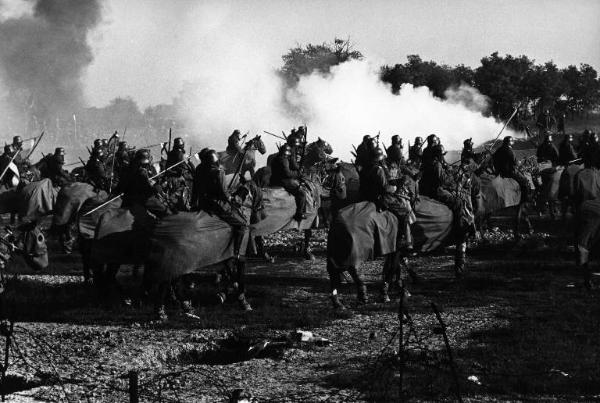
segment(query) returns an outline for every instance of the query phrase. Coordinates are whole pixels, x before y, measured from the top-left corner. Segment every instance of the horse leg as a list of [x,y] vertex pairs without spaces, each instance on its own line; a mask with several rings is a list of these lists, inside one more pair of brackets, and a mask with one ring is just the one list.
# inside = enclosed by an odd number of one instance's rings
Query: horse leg
[[246,299],[245,294],[245,278],[246,264],[245,259],[240,259],[234,264],[236,265],[235,276],[235,284],[234,288],[237,288],[238,294],[238,303],[242,310],[247,312],[252,311],[252,307]]
[[466,263],[466,257],[467,243],[465,237],[461,237],[456,243],[455,262],[454,270],[455,268],[455,274],[457,278],[461,278],[464,274]]
[[269,263],[274,263],[275,259],[266,252],[264,242],[264,238],[261,236],[258,236],[254,237],[256,244],[257,252],[258,256],[263,258],[263,259]]
[[308,229],[304,230],[304,238],[302,247],[303,253],[305,260],[307,260],[314,261],[315,259],[314,255],[312,253],[310,245],[310,241],[312,236],[312,231],[311,229]]
[[367,288],[358,273],[356,267],[351,267],[347,270],[355,282],[357,289],[357,297],[359,302],[363,304],[368,304],[368,297]]
[[344,305],[341,302],[338,296],[338,291],[341,286],[341,271],[328,261],[327,264],[327,270],[329,275],[330,283],[331,296],[330,297],[332,302],[335,309],[339,309],[341,310],[345,309]]
[[171,292],[171,283],[164,281],[154,287],[153,297],[154,301],[154,311],[156,318],[160,321],[165,321],[169,319],[166,313],[166,307],[165,309],[166,300],[169,296]]
[[589,268],[589,250],[579,245],[576,247],[577,255],[577,265],[582,275],[583,279],[583,284],[586,289],[591,290],[593,286],[591,278],[591,271]]
[[191,276],[184,275],[180,277],[174,281],[173,287],[177,301],[180,303],[183,314],[191,317],[195,317],[192,301],[192,292],[195,284],[193,280],[191,280]]
[[387,303],[391,301],[389,295],[389,289],[394,277],[395,272],[394,268],[396,267],[394,265],[396,261],[395,256],[398,252],[386,254],[383,266],[383,273],[382,296],[382,302]]

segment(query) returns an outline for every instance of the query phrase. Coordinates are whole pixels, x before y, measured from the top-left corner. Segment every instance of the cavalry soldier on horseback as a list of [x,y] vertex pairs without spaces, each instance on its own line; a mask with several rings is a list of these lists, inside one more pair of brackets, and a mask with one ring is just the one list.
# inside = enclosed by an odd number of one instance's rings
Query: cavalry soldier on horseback
[[577,153],[573,144],[573,136],[570,134],[565,136],[559,147],[559,153],[558,164],[564,166],[569,165],[569,162],[577,159]]
[[419,166],[422,161],[422,157],[423,153],[422,148],[423,144],[423,140],[421,137],[417,136],[415,139],[415,143],[409,148],[409,162],[411,162]]
[[402,140],[399,135],[394,135],[391,139],[392,143],[386,150],[387,160],[395,163],[399,165],[404,165],[405,161],[404,159],[403,152],[404,146]]
[[287,137],[286,145],[288,145],[290,149],[289,165],[291,170],[296,171],[300,171],[300,166],[302,153],[301,151],[302,143],[302,139],[296,130]]
[[[390,180],[386,174],[384,166],[385,157],[382,148],[376,147],[373,152],[367,166],[360,172],[360,178],[359,191],[361,200],[372,202],[376,205],[377,211],[389,211],[397,217],[398,221],[397,246],[399,249],[412,250],[412,236],[410,228],[411,221],[409,215],[412,210],[411,204],[409,199],[410,195],[403,191],[403,186],[400,179]],[[384,299],[389,300],[387,293],[387,288],[391,279],[384,283]]]
[[49,178],[52,182],[54,186],[63,186],[71,181],[67,171],[63,169],[65,152],[64,147],[57,147],[52,155],[48,155],[42,158],[36,165],[40,172],[40,176],[43,178]]
[[496,173],[505,178],[512,178],[519,184],[521,191],[523,201],[529,200],[529,183],[526,177],[517,170],[518,163],[512,147],[514,143],[512,136],[506,136],[501,147],[493,154],[493,165]]
[[109,191],[109,187],[110,179],[109,175],[106,170],[105,164],[103,160],[104,152],[103,148],[94,148],[85,168],[89,182],[97,189]]
[[552,134],[546,134],[542,143],[538,146],[537,151],[537,159],[538,163],[550,162],[554,167],[558,162],[559,158],[559,154],[556,148],[552,142]]
[[28,170],[30,165],[30,161],[20,153],[18,152],[23,150],[23,141],[21,137],[17,135],[13,137],[12,148],[13,155],[15,153],[19,153],[15,157],[13,161],[20,173],[24,173]]
[[427,147],[422,151],[421,159],[422,165],[426,166],[432,164],[434,159],[435,159],[436,147],[440,144],[440,140],[436,134],[430,134],[427,138]]
[[161,199],[162,189],[158,183],[151,179],[154,173],[151,164],[150,155],[150,151],[146,149],[141,149],[136,152],[133,162],[119,184],[121,190],[124,194],[123,199],[123,205],[130,208],[135,217],[141,208],[155,216],[161,218],[169,214],[169,209]]
[[[184,160],[186,156],[185,148],[185,144],[183,139],[179,137],[175,138],[173,147],[167,154],[166,169]],[[170,175],[177,176],[183,176],[185,180],[192,181],[194,174],[194,167],[188,162],[179,165],[173,169],[169,171]]]
[[191,209],[189,194],[189,189],[193,188],[194,174],[194,168],[190,161],[180,163],[186,159],[185,144],[182,138],[179,137],[174,140],[173,148],[167,154],[166,169],[176,164],[181,163],[172,169],[166,172],[162,183],[162,187],[170,201],[170,205],[178,210],[187,211]]
[[238,155],[237,154],[242,152],[242,148],[240,144],[241,139],[240,136],[240,131],[236,128],[228,138],[228,144],[226,149],[227,153],[234,155]]
[[362,169],[366,167],[370,164],[371,157],[375,149],[375,142],[373,138],[369,135],[365,135],[361,144],[357,147],[356,152],[356,159],[355,164]]
[[283,144],[278,153],[273,160],[271,167],[272,173],[270,182],[271,186],[280,186],[294,196],[296,201],[296,212],[293,218],[298,221],[300,221],[306,218],[306,196],[304,192],[301,188],[301,184],[302,176],[295,162],[292,152],[292,147],[288,144]]
[[202,210],[215,215],[230,225],[233,231],[233,242],[234,254],[239,262],[240,256],[240,251],[245,234],[248,232],[248,223],[245,217],[241,213],[239,209],[241,202],[237,200],[237,196],[242,197],[242,202],[246,195],[243,187],[239,188],[233,195],[229,192],[225,177],[225,173],[220,163],[217,153],[213,150],[207,150],[201,154],[201,164],[197,167],[195,176],[192,204],[197,210]]
[[581,152],[581,156],[585,164],[586,160],[590,166],[596,168],[600,168],[600,145],[599,141],[598,136],[595,132],[591,132],[586,129],[588,133],[587,138],[584,142]]
[[461,165],[470,165],[474,163],[477,164],[481,161],[481,154],[475,153],[473,148],[474,144],[471,137],[468,139],[464,140],[463,145],[463,149],[461,153]]

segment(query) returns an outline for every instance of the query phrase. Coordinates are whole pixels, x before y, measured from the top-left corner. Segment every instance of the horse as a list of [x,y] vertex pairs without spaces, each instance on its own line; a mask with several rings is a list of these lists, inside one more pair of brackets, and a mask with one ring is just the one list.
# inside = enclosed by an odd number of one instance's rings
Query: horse
[[[157,315],[163,320],[166,316],[164,310],[164,301],[167,291],[185,275],[216,264],[224,266],[225,277],[234,287],[239,302],[244,310],[252,310],[244,295],[244,279],[245,265],[243,257],[238,263],[233,255],[232,229],[229,225],[217,217],[202,211],[198,212],[182,212],[164,217],[160,220],[153,219],[141,208],[121,208],[117,200],[87,215],[85,211],[90,211],[104,201],[96,198],[88,200],[81,209],[79,221],[80,241],[85,275],[89,276],[92,270],[95,284],[100,292],[105,292],[110,285],[115,282],[116,273],[122,264],[144,265],[144,285],[147,291],[151,289]],[[238,192],[244,196],[239,212],[249,221],[251,213],[256,207],[254,201],[256,197],[252,188],[247,184],[242,186],[248,192]],[[247,236],[239,252],[244,256],[247,240]],[[191,305],[184,300],[179,298],[185,310]]]
[[[315,260],[310,247],[310,240],[312,237],[312,228],[318,226],[320,221],[322,201],[328,198],[328,191],[322,185],[329,175],[330,164],[337,162],[337,158],[330,157],[333,151],[332,146],[326,141],[318,137],[317,140],[306,145],[306,151],[305,156],[302,162],[303,172],[307,180],[305,180],[306,188],[311,191],[313,204],[316,208],[315,215],[308,214],[308,217],[296,226],[294,226],[293,220],[289,219],[285,226],[281,225],[277,230],[292,228],[304,231],[304,238],[300,248],[300,252],[306,260]],[[262,236],[272,232],[263,231],[263,234],[258,234],[251,239],[251,249],[255,250],[258,255],[268,261],[273,263],[274,259],[264,250],[264,241]],[[264,189],[268,189],[269,183],[263,180],[264,169],[257,171],[260,177],[254,175],[254,182],[263,184]],[[278,154],[275,153],[268,156],[267,163],[267,167],[270,167],[272,159]],[[283,199],[287,192],[280,195]],[[284,212],[287,216],[287,211],[282,211],[282,219]]]
[[[348,271],[356,284],[359,302],[367,303],[367,291],[358,271],[363,262],[376,256],[384,256],[382,296],[384,302],[389,301],[388,288],[394,276],[400,269],[401,263],[406,257],[405,252],[400,248],[397,237],[399,223],[397,217],[388,211],[379,212],[373,202],[359,202],[349,203],[335,214],[328,236],[327,251],[327,270],[330,278],[331,298],[334,308],[344,309],[337,293],[341,283],[341,272]],[[415,219],[411,226],[411,231],[414,241],[414,247],[421,252],[429,252],[438,248],[449,240],[451,234],[456,247],[455,262],[455,269],[457,276],[461,276],[464,269],[466,249],[466,240],[470,224],[456,221],[450,208],[439,202],[421,195],[414,208]],[[473,213],[475,200],[479,197],[478,187],[472,183],[472,177],[464,176],[458,187],[458,196],[461,210]],[[404,179],[416,191],[416,183],[410,178]],[[341,181],[344,175],[338,170],[334,181]]]
[[266,147],[260,136],[257,136],[247,142],[245,146],[245,154],[243,162],[241,159],[244,154],[244,151],[233,153],[226,151],[217,152],[219,160],[224,169],[226,174],[235,174],[240,169],[239,176],[243,178],[246,172],[249,172],[251,177],[255,175],[256,159],[256,151],[263,155],[266,153]]

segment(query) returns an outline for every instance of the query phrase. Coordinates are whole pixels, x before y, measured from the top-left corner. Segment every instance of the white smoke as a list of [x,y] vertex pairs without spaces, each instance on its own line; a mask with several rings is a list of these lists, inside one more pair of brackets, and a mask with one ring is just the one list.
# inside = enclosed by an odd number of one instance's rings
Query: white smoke
[[[224,148],[227,136],[234,128],[258,134],[265,130],[277,133],[304,124],[308,125],[309,141],[313,141],[320,137],[332,143],[335,155],[347,161],[351,159],[352,144],[357,145],[365,134],[374,135],[380,132],[382,141],[388,146],[392,135],[399,134],[406,144],[417,136],[424,137],[432,133],[437,134],[448,150],[460,150],[464,139],[472,137],[476,146],[495,137],[503,125],[481,114],[487,107],[487,100],[475,89],[465,85],[447,92],[449,99],[445,101],[433,96],[427,87],[414,87],[409,84],[403,85],[398,95],[392,93],[389,86],[381,81],[377,70],[366,61],[352,61],[334,67],[329,74],[314,73],[301,78],[296,88],[285,90],[286,106],[281,96],[282,83],[272,67],[262,64],[256,59],[246,59],[242,67],[233,62],[230,69],[211,72],[191,91],[187,91],[183,99],[182,110],[188,122],[200,136],[200,141],[205,145]],[[276,139],[263,135],[270,152],[275,152]]]

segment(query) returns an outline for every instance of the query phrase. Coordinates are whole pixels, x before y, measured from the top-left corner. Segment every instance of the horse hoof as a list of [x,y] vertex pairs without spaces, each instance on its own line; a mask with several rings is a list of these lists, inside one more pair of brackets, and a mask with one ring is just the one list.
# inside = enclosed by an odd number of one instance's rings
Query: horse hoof
[[216,294],[217,303],[221,305],[225,303],[226,299],[226,295],[224,292],[220,292]]
[[342,311],[346,309],[337,296],[338,295],[334,295],[330,297],[335,310]]
[[382,297],[382,302],[385,303],[390,303],[391,301],[390,297],[388,296],[390,295],[384,294]]
[[313,261],[315,260],[315,256],[310,252],[305,252],[304,255],[305,260]]
[[251,306],[248,302],[243,294],[241,294],[238,298],[238,302],[241,309],[246,312],[249,312],[253,310]]
[[275,258],[271,256],[267,253],[264,253],[263,258],[267,263],[271,263],[271,264],[275,262]]

